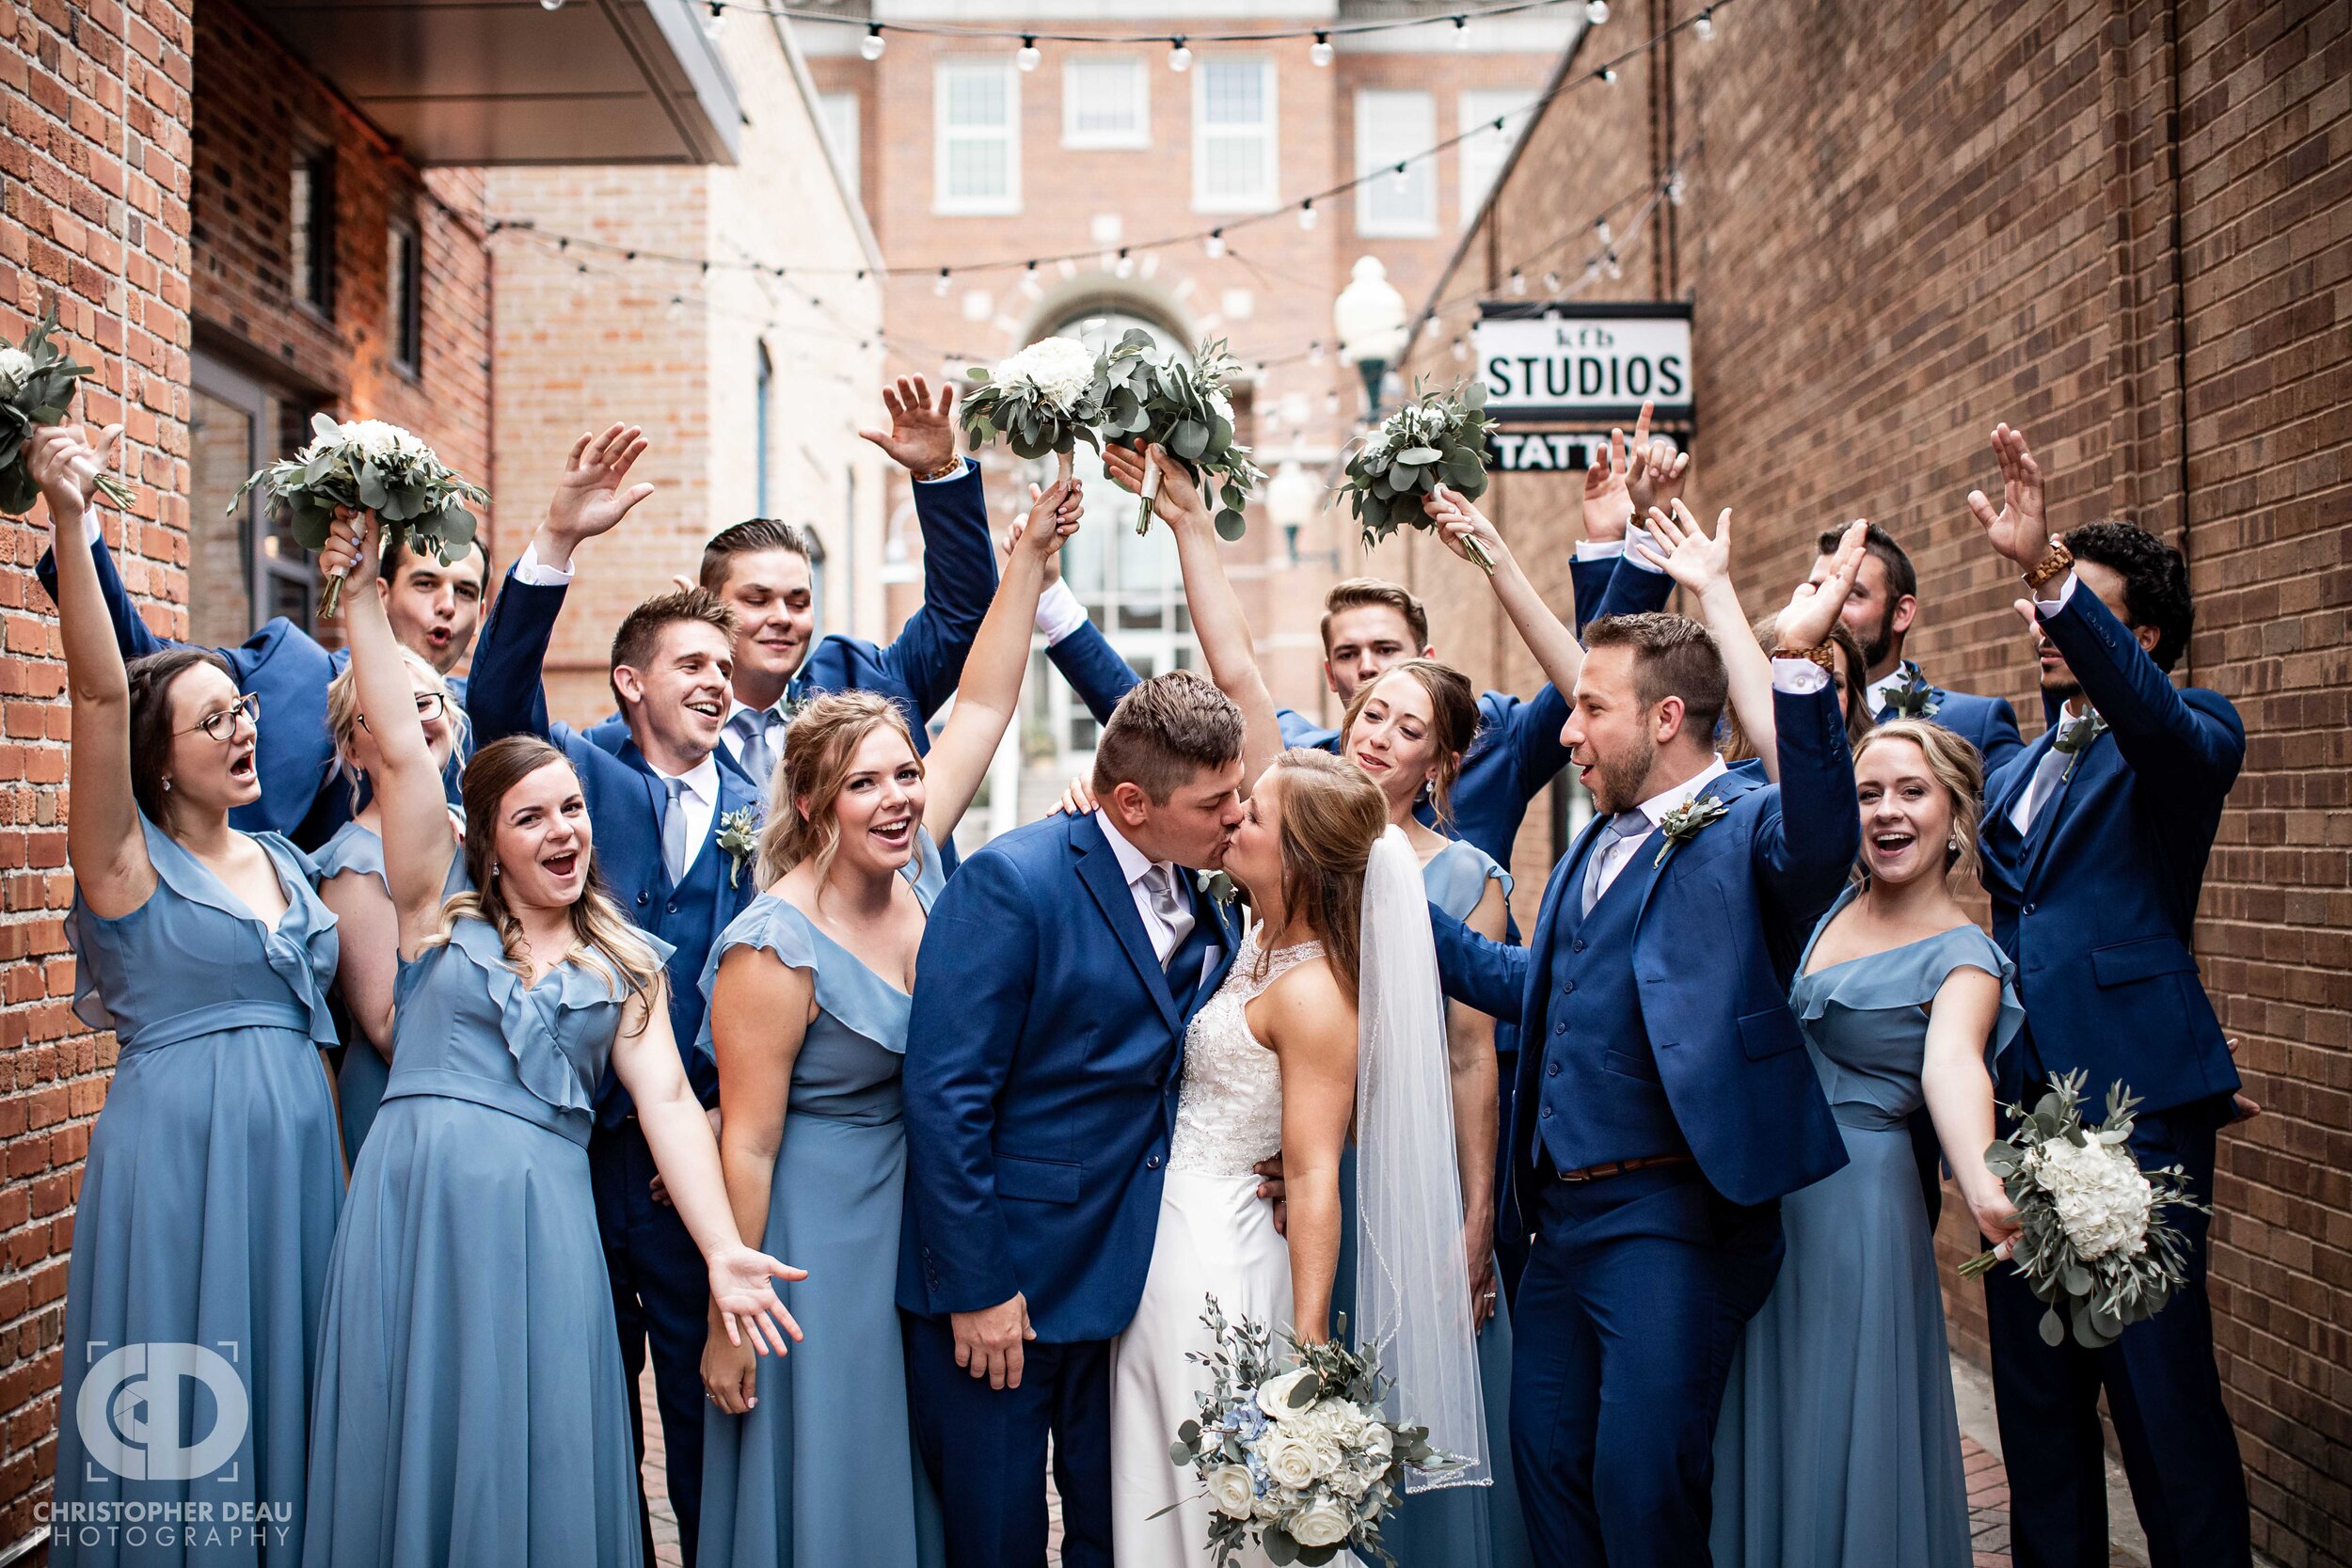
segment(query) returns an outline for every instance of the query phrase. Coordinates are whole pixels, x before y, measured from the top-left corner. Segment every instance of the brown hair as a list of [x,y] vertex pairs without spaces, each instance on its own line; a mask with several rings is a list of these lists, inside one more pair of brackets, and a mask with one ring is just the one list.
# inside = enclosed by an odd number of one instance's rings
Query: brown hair
[[723,591],[732,572],[736,556],[779,550],[807,560],[811,553],[806,534],[800,526],[775,518],[752,518],[723,530],[706,544],[697,576],[701,588],[715,594]]
[[1477,700],[1469,679],[1460,672],[1438,660],[1415,657],[1392,666],[1375,680],[1363,683],[1346,706],[1340,728],[1343,742],[1380,681],[1396,674],[1409,674],[1428,694],[1433,713],[1432,736],[1438,752],[1436,773],[1429,785],[1432,806],[1440,823],[1451,823],[1450,791],[1458,777],[1463,759],[1476,738],[1479,723]]
[[1327,959],[1352,994],[1359,984],[1363,879],[1372,847],[1389,828],[1387,804],[1377,786],[1359,768],[1320,750],[1295,748],[1281,752],[1267,776],[1280,775],[1279,834],[1282,902],[1286,913],[1303,917],[1324,945]]
[[[611,647],[610,667],[614,671],[624,666],[642,671],[654,657],[663,633],[670,626],[698,622],[713,626],[723,634],[731,649],[739,625],[732,608],[704,587],[660,594],[640,603],[624,618],[616,631]],[[616,703],[622,701],[616,682],[612,685]]]
[[1711,746],[1716,725],[1728,703],[1727,675],[1719,649],[1706,628],[1693,619],[1668,612],[1654,611],[1600,618],[1589,624],[1583,639],[1587,653],[1610,646],[1630,647],[1635,653],[1634,677],[1637,694],[1645,706],[1654,706],[1670,696],[1681,700],[1684,710],[1683,733]]
[[1391,609],[1406,620],[1416,654],[1430,645],[1428,615],[1422,602],[1402,585],[1375,578],[1355,578],[1343,580],[1330,589],[1325,598],[1325,612],[1319,627],[1322,644],[1327,657],[1330,647],[1330,623],[1336,613],[1352,609],[1377,606]]
[[126,668],[128,686],[128,733],[131,782],[135,803],[141,813],[159,827],[165,826],[170,754],[175,736],[170,693],[180,677],[199,665],[215,668],[236,686],[235,673],[218,653],[199,647],[174,646],[130,661]]
[[[1873,714],[1867,700],[1867,673],[1859,641],[1842,621],[1833,623],[1828,641],[1844,656],[1847,677],[1842,711],[1850,741],[1856,741],[1873,726]],[[1742,760],[1756,757],[1756,748],[1739,721],[1736,711],[1726,706],[1722,721],[1722,752],[1727,760]],[[1777,643],[1777,613],[1761,617],[1752,624],[1754,634],[1760,646],[1770,649]]]
[[[1915,569],[1907,553],[1886,529],[1874,522],[1866,525],[1865,553],[1879,560],[1887,576],[1891,599],[1916,595],[1917,580]],[[1817,555],[1834,558],[1842,545],[1844,535],[1851,524],[1822,531],[1817,542]]]
[[815,875],[821,882],[839,847],[839,828],[834,806],[859,746],[876,730],[886,729],[904,739],[919,768],[923,766],[901,709],[891,699],[869,691],[852,690],[822,695],[800,709],[789,725],[772,783],[760,781],[772,804],[759,839],[755,879],[763,888],[805,860],[815,862]]
[[[441,927],[426,947],[447,942],[458,918],[480,918],[497,931],[510,964],[528,980],[531,965],[520,956],[525,942],[520,924],[506,902],[496,866],[496,840],[502,800],[518,783],[550,764],[571,765],[563,752],[535,736],[509,736],[481,748],[465,769],[462,791],[466,823],[462,855],[471,887],[449,898],[443,908]],[[663,973],[662,963],[606,892],[591,842],[584,890],[569,910],[575,952],[599,962],[616,994],[647,999]]]
[[[359,771],[351,760],[351,740],[360,725],[360,708],[355,666],[348,662],[330,682],[327,690],[327,722],[339,769],[350,789],[352,812],[356,815],[359,809]],[[423,676],[428,690],[439,691],[445,702],[453,704],[453,697],[443,675],[417,652],[401,644],[399,651],[412,677]]]
[[1220,768],[1241,756],[1244,725],[1240,708],[1205,678],[1179,669],[1135,685],[1118,703],[1098,742],[1092,783],[1097,797],[1107,797],[1119,784],[1134,783],[1156,804],[1164,804],[1201,768]]
[[[1887,741],[1909,741],[1919,749],[1931,775],[1949,796],[1956,847],[1947,850],[1946,869],[1972,879],[1979,877],[1979,830],[1984,775],[1981,758],[1973,744],[1956,733],[1923,720],[1899,719],[1872,728],[1853,743],[1852,753],[1856,765],[1869,749]],[[1864,876],[1858,862],[1856,878]]]

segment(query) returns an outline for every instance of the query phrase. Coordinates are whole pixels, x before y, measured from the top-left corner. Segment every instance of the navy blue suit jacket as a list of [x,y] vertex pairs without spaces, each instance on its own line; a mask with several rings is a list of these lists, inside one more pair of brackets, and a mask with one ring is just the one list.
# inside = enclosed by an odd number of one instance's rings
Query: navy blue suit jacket
[[2085,1069],[2094,1101],[2121,1079],[2153,1113],[2234,1091],[2240,1083],[2192,953],[2192,930],[2205,868],[2222,811],[2246,754],[2245,726],[2231,702],[2213,690],[2177,688],[2101,600],[2078,582],[2063,609],[2042,623],[2110,730],[2091,744],[2021,836],[2010,815],[2056,736],[2055,728],[2027,747],[1988,784],[1983,851],[1995,938],[2018,966],[2017,986],[2027,1016],[2027,1050],[2004,1055],[2004,1095],[2022,1091],[2029,1053],[2043,1074]]
[[[749,864],[733,877],[720,876],[708,909],[682,909],[662,860],[660,826],[667,800],[666,789],[632,742],[626,740],[616,754],[548,717],[541,671],[550,635],[566,595],[567,588],[522,583],[510,572],[482,629],[472,669],[473,721],[481,745],[516,734],[536,735],[562,749],[578,772],[590,814],[595,855],[603,886],[629,919],[674,944],[669,963],[669,1010],[677,1046],[703,1103],[716,1102],[715,1065],[695,1049],[706,1006],[699,982],[710,942],[758,892]],[[722,796],[700,855],[722,855],[715,842],[726,814],[760,805],[760,792],[722,753],[718,759]],[[608,1071],[599,1104],[619,1093]]]
[[1195,895],[1196,927],[1220,949],[1191,973],[1164,974],[1099,818],[1057,815],[997,837],[961,864],[934,905],[920,950],[905,1063],[908,1175],[898,1303],[922,1317],[987,1308],[1023,1293],[1041,1341],[1076,1343],[1111,1338],[1132,1320],[1148,1274],[1180,1081],[1183,1037],[1193,1014],[1223,980],[1240,939],[1228,910]]
[[[1672,850],[1637,914],[1633,962],[1643,1018],[1669,1103],[1701,1171],[1717,1192],[1737,1204],[1757,1204],[1778,1198],[1843,1166],[1847,1156],[1787,997],[1795,951],[1841,889],[1860,849],[1851,761],[1833,688],[1806,696],[1774,695],[1783,784],[1774,787],[1737,771],[1722,776],[1700,793],[1724,801],[1727,815]],[[1510,1148],[1515,1180],[1533,1171],[1553,949],[1560,932],[1562,898],[1581,896],[1586,858],[1602,825],[1597,818],[1553,870],[1530,948],[1493,942],[1433,908],[1439,963],[1447,994],[1492,1016],[1519,1022],[1523,1037]],[[1664,841],[1655,833],[1635,853],[1655,855]]]
[[[1559,738],[1569,710],[1566,699],[1547,681],[1531,699],[1490,690],[1479,698],[1480,727],[1452,791],[1453,832],[1507,866],[1528,806],[1567,762],[1567,751]],[[1628,565],[1613,558],[1574,562],[1571,573],[1580,611],[1578,632],[1595,617],[1661,609],[1674,585],[1665,574]],[[1140,679],[1090,622],[1054,645],[1055,662],[1100,722],[1105,722],[1120,697]],[[1281,708],[1277,714],[1285,745],[1338,752],[1340,735],[1290,708]]]
[[[2007,699],[1960,692],[1931,686],[1926,690],[1935,710],[1927,721],[1967,738],[1980,753],[1987,780],[2025,748],[2014,708]],[[1887,705],[1872,716],[1878,722],[1885,722],[1897,716],[1893,708]],[[1924,679],[1916,664],[1905,659],[1903,668],[1910,678]]]
[[[212,649],[229,663],[240,690],[260,697],[255,766],[261,787],[260,799],[231,811],[230,823],[243,832],[278,832],[306,849],[316,849],[351,817],[351,792],[336,772],[334,742],[327,721],[327,687],[348,661],[348,650],[328,650],[285,617],[274,617],[240,645]],[[126,662],[171,648],[195,645],[159,637],[148,627],[121,579],[109,549],[101,539],[90,548],[120,654]],[[458,747],[443,778],[451,801],[458,802],[463,766],[474,748],[466,717],[467,682],[453,676],[449,683],[457,701]],[[45,551],[35,568],[42,587],[56,598],[55,558]]]

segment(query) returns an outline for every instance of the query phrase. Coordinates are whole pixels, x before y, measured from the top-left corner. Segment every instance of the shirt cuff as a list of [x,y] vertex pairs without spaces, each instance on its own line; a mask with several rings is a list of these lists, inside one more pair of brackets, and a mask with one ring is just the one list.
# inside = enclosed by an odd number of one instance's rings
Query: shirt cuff
[[528,586],[566,587],[573,580],[574,571],[568,568],[557,568],[543,562],[537,555],[534,543],[527,547],[513,568],[514,579]]
[[2049,598],[2036,600],[2038,613],[2044,618],[2057,614],[2065,608],[2075,589],[2077,580],[2075,573],[2070,569],[2060,582],[2055,594]]
[[1791,695],[1809,695],[1824,689],[1830,683],[1830,673],[1811,659],[1781,657],[1772,659],[1772,686],[1775,692]]
[[1049,645],[1057,643],[1075,631],[1089,620],[1086,610],[1064,580],[1057,579],[1046,587],[1041,596],[1035,617],[1035,629],[1047,640]]
[[935,479],[917,479],[914,483],[919,484],[950,483],[964,476],[973,461],[968,455],[960,458],[956,467],[953,470]]
[[[1615,559],[1628,553],[1628,541],[1605,542],[1579,541],[1574,545],[1574,559],[1581,562]],[[1633,531],[1629,529],[1629,540]]]
[[1640,570],[1656,574],[1661,574],[1661,568],[1652,564],[1642,552],[1644,548],[1660,553],[1655,537],[1647,531],[1637,525],[1629,525],[1624,546],[1624,559],[1628,563]]

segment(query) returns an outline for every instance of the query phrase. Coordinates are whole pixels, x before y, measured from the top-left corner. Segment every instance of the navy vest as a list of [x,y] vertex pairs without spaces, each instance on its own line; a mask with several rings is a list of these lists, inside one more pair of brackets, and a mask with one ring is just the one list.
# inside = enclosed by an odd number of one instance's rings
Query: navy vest
[[1536,1128],[1538,1139],[1558,1171],[1571,1171],[1618,1160],[1689,1153],[1661,1083],[1643,1016],[1635,976],[1633,947],[1637,916],[1656,873],[1657,833],[1652,832],[1585,916],[1579,916],[1584,863],[1578,861],[1563,892],[1548,974],[1549,1037],[1544,1042],[1544,1064]]
[[[670,1017],[676,1044],[696,1096],[706,1106],[715,1103],[717,1092],[716,1064],[694,1049],[707,1006],[699,983],[709,950],[723,927],[748,899],[752,867],[744,866],[736,890],[726,885],[730,857],[715,842],[722,814],[716,812],[699,853],[688,867],[684,881],[666,891],[642,891],[622,911],[637,926],[674,946],[668,963]],[[597,1122],[608,1128],[618,1126],[633,1111],[633,1101],[608,1067],[597,1095]]]

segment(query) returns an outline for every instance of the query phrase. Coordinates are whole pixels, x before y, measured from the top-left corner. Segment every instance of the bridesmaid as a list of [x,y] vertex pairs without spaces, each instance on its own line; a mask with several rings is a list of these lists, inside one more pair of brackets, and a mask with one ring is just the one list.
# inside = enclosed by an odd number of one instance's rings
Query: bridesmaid
[[1819,926],[1790,995],[1851,1160],[1842,1170],[1783,1200],[1786,1257],[1772,1295],[1745,1331],[1717,1431],[1712,1547],[1716,1568],[1965,1568],[1974,1560],[1940,1290],[1906,1120],[1924,1101],[1977,1228],[1997,1244],[2017,1233],[2016,1213],[1983,1161],[1995,1126],[1989,1058],[2009,1046],[2023,1022],[2009,960],[1958,902],[1950,879],[1974,875],[1980,763],[1966,739],[1921,721],[1877,725],[1853,749],[1864,832],[1860,876]]
[[[1483,850],[1422,824],[1417,814],[1425,801],[1441,825],[1449,820],[1449,791],[1477,734],[1476,696],[1465,676],[1440,661],[1418,658],[1400,663],[1359,689],[1342,720],[1342,753],[1373,779],[1386,800],[1390,822],[1405,833],[1420,858],[1430,902],[1492,940],[1504,941],[1511,876]],[[1457,1003],[1447,1007],[1454,1123],[1465,1212],[1464,1231],[1490,1453],[1508,1453],[1512,1325],[1498,1289],[1493,1227],[1499,1104],[1493,1020]],[[1401,1568],[1460,1564],[1465,1568],[1517,1568],[1532,1560],[1510,1465],[1497,1464],[1492,1486],[1445,1488],[1406,1497],[1383,1530],[1383,1542]],[[1349,1225],[1339,1276],[1353,1295],[1355,1227]]]
[[[336,1084],[346,1167],[355,1165],[382,1098],[389,1072],[398,951],[397,920],[384,866],[380,803],[372,798],[315,853],[320,897],[336,915],[342,949],[335,986],[342,1043],[337,1066]],[[381,770],[380,753],[359,710],[357,677],[348,664],[327,687],[327,717],[339,765],[349,780],[356,800],[366,779]],[[422,657],[404,648],[403,655],[429,751],[437,765],[446,768],[456,744],[451,694],[441,675]],[[449,895],[462,890],[462,861],[452,851]],[[463,830],[453,808],[453,837]]]
[[[76,893],[66,934],[78,958],[75,1012],[91,1026],[116,1030],[119,1055],[104,1106],[90,1135],[69,1267],[51,1561],[289,1563],[300,1560],[313,1342],[342,1186],[332,1093],[319,1051],[336,1043],[326,991],[337,962],[335,918],[310,890],[309,862],[279,835],[232,831],[229,812],[258,798],[256,708],[215,653],[178,647],[123,666],[89,552],[78,547],[87,499],[121,429],[109,426],[94,450],[76,426],[35,430],[27,457],[59,541],[57,604],[72,707],[68,849]],[[249,1521],[199,1541],[128,1546],[106,1511],[209,1509],[211,1518]],[[126,1393],[168,1381],[175,1392],[151,1395],[150,1414],[186,1400],[180,1427],[137,1438],[116,1424]],[[208,1398],[180,1393],[191,1378],[209,1386]]]
[[711,1002],[701,1046],[714,1054],[720,1078],[721,1152],[739,1229],[809,1263],[811,1277],[786,1290],[787,1304],[814,1338],[803,1356],[760,1363],[714,1321],[703,1365],[707,1395],[700,1568],[783,1564],[910,1568],[945,1561],[937,1512],[912,1444],[896,1289],[905,1164],[900,1080],[916,953],[942,878],[938,852],[979,787],[1017,705],[1047,561],[1077,525],[1080,487],[1065,479],[1038,498],[968,656],[948,720],[926,760],[915,753],[900,709],[887,698],[858,690],[819,697],[789,725],[758,855],[764,890],[715,942],[701,982]]
[[358,544],[341,519],[321,562],[350,573],[344,602],[362,710],[379,753],[376,792],[399,951],[392,1073],[357,1168],[327,1280],[314,1418],[306,1551],[317,1565],[483,1563],[634,1568],[645,1558],[637,1518],[632,1433],[586,1158],[595,1086],[608,1060],[633,1097],[668,1191],[704,1256],[727,1333],[760,1335],[779,1354],[798,1331],[767,1280],[798,1272],[742,1244],[727,1212],[715,1146],[669,1036],[661,947],[628,924],[598,886],[588,816],[578,779],[562,752],[532,737],[511,737],[482,749],[465,772],[467,892],[443,901],[452,850],[447,805],[409,680],[372,581],[380,555],[376,518]]

